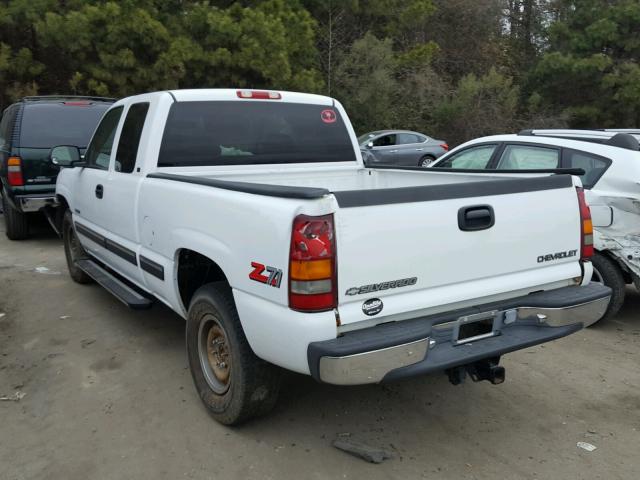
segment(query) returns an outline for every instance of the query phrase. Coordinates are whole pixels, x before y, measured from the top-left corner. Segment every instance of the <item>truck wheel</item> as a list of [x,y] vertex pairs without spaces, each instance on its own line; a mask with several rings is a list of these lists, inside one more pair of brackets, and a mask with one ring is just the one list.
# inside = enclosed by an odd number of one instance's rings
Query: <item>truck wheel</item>
[[76,282],[82,284],[92,283],[92,279],[76,265],[76,261],[88,258],[88,256],[78,239],[73,224],[71,211],[67,210],[64,215],[63,220],[62,233],[66,260],[70,277]]
[[422,167],[423,168],[428,168],[434,161],[435,159],[436,158],[430,155],[424,155],[420,160],[418,164],[418,166]]
[[270,411],[276,403],[280,384],[280,369],[258,358],[251,349],[242,329],[230,287],[224,282],[206,284],[195,292],[189,308],[186,329],[187,354],[192,376],[199,395],[213,417],[219,422],[226,425],[233,425]]
[[28,219],[26,214],[15,209],[10,205],[4,193],[2,193],[2,205],[5,217],[6,235],[11,240],[22,240],[28,237],[29,230],[28,225]]
[[594,272],[591,281],[597,283],[601,283],[611,288],[612,293],[609,305],[604,315],[600,320],[612,318],[618,313],[624,302],[626,286],[622,273],[618,265],[612,260],[605,255],[596,252],[591,260],[593,265]]

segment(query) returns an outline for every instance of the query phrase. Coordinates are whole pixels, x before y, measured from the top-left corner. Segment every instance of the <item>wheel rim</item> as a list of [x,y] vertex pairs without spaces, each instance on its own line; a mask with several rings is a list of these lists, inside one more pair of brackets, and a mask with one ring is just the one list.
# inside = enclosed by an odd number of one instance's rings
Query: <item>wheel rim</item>
[[229,388],[231,380],[231,362],[230,347],[227,335],[218,318],[210,314],[206,314],[200,323],[198,338],[198,352],[202,370],[209,386],[216,394],[224,394]]
[[427,168],[433,161],[432,159],[428,158],[424,158],[421,163],[421,165],[423,168]]
[[597,268],[593,267],[593,272],[591,280],[592,283],[604,284],[604,281],[601,274],[598,270]]

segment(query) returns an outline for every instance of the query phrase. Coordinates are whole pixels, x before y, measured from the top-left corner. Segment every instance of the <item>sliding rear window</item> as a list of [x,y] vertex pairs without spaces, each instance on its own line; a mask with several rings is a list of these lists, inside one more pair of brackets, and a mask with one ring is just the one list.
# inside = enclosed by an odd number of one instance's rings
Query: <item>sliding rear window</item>
[[163,136],[158,163],[159,167],[271,164],[356,161],[355,153],[346,127],[338,111],[334,108],[327,106],[264,101],[202,101],[198,102],[177,102],[172,105]]

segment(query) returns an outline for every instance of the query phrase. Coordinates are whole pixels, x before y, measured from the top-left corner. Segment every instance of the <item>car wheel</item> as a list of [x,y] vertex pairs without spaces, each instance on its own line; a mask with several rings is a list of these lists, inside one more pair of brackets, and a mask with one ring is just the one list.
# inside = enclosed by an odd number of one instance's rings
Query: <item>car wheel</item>
[[224,282],[206,284],[195,292],[189,308],[186,329],[187,354],[191,372],[197,392],[213,418],[224,425],[233,425],[270,411],[276,403],[280,385],[281,373],[280,369],[258,358],[250,347],[242,329],[230,287]]
[[427,168],[432,164],[435,159],[435,157],[430,155],[424,155],[420,160],[418,164],[418,166],[422,167],[423,168]]
[[27,238],[29,231],[27,214],[19,211],[12,207],[9,203],[4,192],[2,194],[2,206],[5,218],[6,236],[11,240],[22,240]]
[[91,283],[93,280],[82,270],[77,265],[75,261],[88,258],[88,255],[80,243],[74,228],[71,211],[67,210],[64,215],[62,231],[65,255],[68,269],[70,275],[73,280],[78,283],[83,284]]
[[592,282],[604,284],[612,289],[611,298],[607,310],[600,320],[612,318],[618,313],[624,302],[626,288],[626,284],[620,268],[613,260],[604,255],[599,253],[595,253],[591,260],[593,267],[593,271]]

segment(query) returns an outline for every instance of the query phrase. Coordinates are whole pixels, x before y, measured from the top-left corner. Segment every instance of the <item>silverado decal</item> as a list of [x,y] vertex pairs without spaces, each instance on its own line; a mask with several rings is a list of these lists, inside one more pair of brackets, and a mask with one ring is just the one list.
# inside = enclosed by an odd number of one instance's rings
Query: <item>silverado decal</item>
[[537,262],[540,263],[566,258],[575,257],[577,254],[577,250],[570,250],[568,251],[559,252],[552,254],[542,255],[537,257]]
[[[249,279],[265,284],[267,284],[273,287],[280,288],[282,278],[283,274],[282,270],[274,267],[266,266],[260,263],[255,262],[251,262],[251,266],[253,269],[253,271],[249,273]],[[267,275],[262,273],[266,271]]]
[[353,287],[346,290],[345,295],[351,296],[375,292],[379,291],[386,290],[393,288],[399,288],[414,285],[417,283],[417,277],[407,278],[398,280],[366,285],[358,287]]

